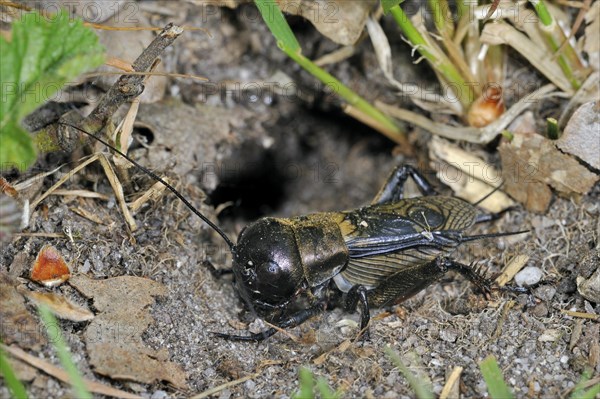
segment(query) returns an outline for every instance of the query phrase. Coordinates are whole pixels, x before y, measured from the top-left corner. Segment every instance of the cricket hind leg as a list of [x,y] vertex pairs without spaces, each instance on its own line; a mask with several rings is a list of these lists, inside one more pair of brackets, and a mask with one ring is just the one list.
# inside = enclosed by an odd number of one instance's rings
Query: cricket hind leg
[[368,327],[370,320],[370,309],[368,300],[367,289],[361,285],[354,285],[349,291],[346,296],[346,300],[344,305],[346,311],[353,312],[360,306],[361,319],[359,340],[369,340],[370,338]]
[[487,298],[490,295],[492,291],[497,291],[510,292],[518,294],[527,294],[531,300],[532,294],[530,289],[526,287],[502,286],[496,285],[494,281],[485,277],[483,272],[479,269],[473,266],[473,264],[467,265],[457,262],[445,257],[442,261],[445,267],[449,270],[455,270],[464,276],[481,290]]
[[403,198],[403,191],[406,180],[410,177],[414,180],[422,194],[428,196],[437,195],[436,191],[423,175],[415,167],[408,165],[402,165],[396,167],[389,176],[385,183],[370,204],[380,204],[397,201]]

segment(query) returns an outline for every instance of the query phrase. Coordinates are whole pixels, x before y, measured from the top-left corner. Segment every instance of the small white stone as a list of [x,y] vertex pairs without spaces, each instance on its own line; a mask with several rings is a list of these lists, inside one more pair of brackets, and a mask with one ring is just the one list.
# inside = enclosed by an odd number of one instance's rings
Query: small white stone
[[537,267],[533,266],[528,266],[523,269],[518,273],[514,276],[515,283],[519,286],[531,286],[537,283],[541,280],[543,273],[541,269]]
[[168,396],[167,392],[166,392],[162,390],[157,390],[151,395],[151,399],[166,399]]
[[546,329],[538,339],[541,342],[553,342],[557,340],[560,337],[561,333],[559,330],[555,329]]

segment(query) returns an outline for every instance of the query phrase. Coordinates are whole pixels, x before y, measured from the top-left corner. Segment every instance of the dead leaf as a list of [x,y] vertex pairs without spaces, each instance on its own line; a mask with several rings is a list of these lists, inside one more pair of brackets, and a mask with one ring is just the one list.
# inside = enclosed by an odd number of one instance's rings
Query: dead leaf
[[42,247],[37,256],[30,274],[30,279],[35,282],[42,284],[48,287],[52,287],[60,285],[70,278],[70,272],[68,266],[60,253],[56,248],[49,244]]
[[319,32],[336,43],[344,45],[351,45],[357,42],[364,28],[370,11],[378,3],[373,0],[352,1],[342,0],[282,0],[278,2],[279,6],[284,13],[301,16],[309,20]]
[[561,137],[556,143],[557,147],[564,151],[577,157],[595,169],[600,170],[600,102],[589,102],[580,106],[575,112],[567,124]]
[[4,343],[9,344],[15,343],[24,348],[38,350],[47,343],[43,330],[35,318],[30,314],[25,305],[25,300],[16,288],[18,282],[5,273],[0,273],[0,319],[2,323],[2,327],[0,330],[0,338]]
[[45,304],[58,318],[69,320],[76,322],[81,322],[90,320],[94,318],[94,314],[88,310],[73,303],[61,295],[50,292],[45,293],[39,292],[29,291],[24,293],[32,301],[37,304]]
[[97,373],[116,379],[129,380],[150,384],[166,380],[178,388],[185,388],[187,376],[180,366],[166,360],[170,356],[164,347],[157,351],[146,346],[142,339],[143,333],[153,321],[147,308],[154,303],[154,297],[167,295],[167,290],[163,285],[148,279],[130,276],[123,276],[101,280],[94,280],[79,274],[71,279],[70,284],[85,296],[93,300],[98,313],[86,329],[84,333],[90,364]]
[[[495,167],[482,159],[439,137],[433,137],[429,144],[429,152],[433,167],[437,172],[437,176],[442,182],[450,187],[457,196],[474,204],[490,193],[502,183],[501,174]],[[498,190],[478,205],[489,212],[499,212],[516,204],[506,194]]]
[[528,210],[539,212],[544,212],[549,205],[551,198],[550,186],[563,196],[570,196],[587,193],[600,178],[583,166],[574,158],[558,150],[552,141],[534,133],[518,133],[514,132],[512,142],[503,141],[499,147],[503,168],[503,173],[506,190],[512,197],[525,205]]
[[598,31],[600,31],[600,2],[594,2],[587,12],[585,17],[587,25],[585,29],[585,33],[580,40],[584,40],[583,51],[587,53],[590,67],[598,70],[600,63],[600,43],[598,40]]

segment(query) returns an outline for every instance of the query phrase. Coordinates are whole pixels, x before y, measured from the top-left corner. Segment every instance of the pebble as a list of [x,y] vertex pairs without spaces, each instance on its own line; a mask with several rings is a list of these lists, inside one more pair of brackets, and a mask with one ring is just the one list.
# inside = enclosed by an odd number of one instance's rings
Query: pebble
[[553,342],[557,340],[560,336],[561,334],[559,330],[553,329],[546,329],[538,339],[541,342]]
[[447,329],[442,329],[440,332],[440,338],[445,341],[451,343],[455,342],[458,336],[458,333],[456,329],[452,328],[445,328]]
[[244,383],[245,387],[248,391],[253,391],[255,389],[256,385],[255,381],[249,380]]
[[581,277],[577,277],[577,289],[581,296],[582,296],[589,301],[597,303],[600,303],[600,268],[598,268],[592,275],[589,279],[585,279]]
[[540,287],[539,288],[535,290],[535,296],[540,299],[544,301],[549,301],[553,298],[557,291],[555,287],[548,285]]
[[525,286],[529,286],[533,285],[537,283],[541,280],[543,273],[541,269],[537,267],[533,266],[528,266],[523,269],[515,275],[514,280],[516,284],[522,287]]
[[168,396],[167,392],[162,390],[157,390],[151,395],[151,399],[166,399]]
[[547,316],[549,312],[547,307],[545,304],[541,303],[535,306],[532,311],[533,315],[537,317],[545,317]]

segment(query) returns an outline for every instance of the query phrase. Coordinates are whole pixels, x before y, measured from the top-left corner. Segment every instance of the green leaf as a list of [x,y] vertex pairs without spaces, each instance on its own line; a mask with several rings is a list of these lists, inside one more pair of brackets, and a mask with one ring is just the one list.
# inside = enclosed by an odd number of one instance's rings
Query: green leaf
[[381,0],[381,4],[385,15],[387,15],[392,7],[398,6],[405,0]]
[[28,132],[22,128],[14,121],[8,121],[7,125],[0,130],[0,170],[6,170],[12,168],[16,168],[20,170],[24,170],[36,160],[36,151],[32,140]]
[[279,47],[294,52],[300,52],[301,48],[297,40],[279,7],[276,1],[270,0],[254,0],[265,22],[278,42]]
[[2,85],[0,104],[0,136],[2,149],[0,153],[0,167],[4,168],[8,165],[13,165],[23,169],[30,165],[35,158],[35,151],[30,137],[19,125],[22,119],[57,93],[69,80],[74,79],[83,72],[102,64],[104,59],[104,50],[94,32],[84,26],[80,20],[71,19],[67,12],[61,12],[51,17],[43,16],[35,12],[25,13],[21,19],[13,23],[10,42],[0,35],[0,47],[2,51],[2,57],[0,61],[0,73]]
[[479,366],[484,379],[487,385],[488,391],[492,399],[511,399],[514,397],[508,386],[506,384],[502,373],[494,356],[490,355],[480,362]]

